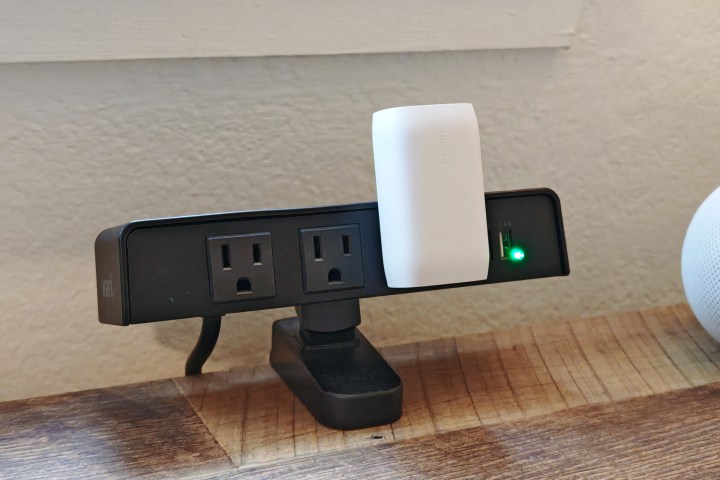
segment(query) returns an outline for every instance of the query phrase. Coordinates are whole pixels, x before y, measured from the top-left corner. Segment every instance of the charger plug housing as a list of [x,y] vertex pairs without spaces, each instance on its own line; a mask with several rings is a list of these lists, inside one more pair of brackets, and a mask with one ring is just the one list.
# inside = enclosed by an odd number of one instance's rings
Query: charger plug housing
[[409,288],[487,280],[490,256],[479,132],[475,111],[470,103],[399,107],[378,111],[373,116],[372,134],[382,247],[387,285],[392,288]]

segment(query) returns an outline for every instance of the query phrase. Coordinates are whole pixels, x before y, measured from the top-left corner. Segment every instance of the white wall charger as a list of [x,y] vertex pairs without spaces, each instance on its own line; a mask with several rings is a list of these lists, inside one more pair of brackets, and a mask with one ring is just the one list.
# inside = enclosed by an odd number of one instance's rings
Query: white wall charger
[[486,280],[489,263],[489,247],[478,123],[473,106],[469,104],[441,104],[391,108],[373,113],[372,133],[383,261],[388,286],[392,288],[408,288]]

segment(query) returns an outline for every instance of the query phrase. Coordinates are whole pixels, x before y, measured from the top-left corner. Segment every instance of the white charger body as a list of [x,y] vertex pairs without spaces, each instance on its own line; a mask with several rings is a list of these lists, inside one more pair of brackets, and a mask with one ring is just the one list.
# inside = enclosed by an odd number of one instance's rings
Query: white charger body
[[486,280],[488,272],[490,255],[478,124],[473,105],[466,103],[398,107],[374,112],[372,132],[382,250],[385,274],[388,286],[392,288],[411,288]]

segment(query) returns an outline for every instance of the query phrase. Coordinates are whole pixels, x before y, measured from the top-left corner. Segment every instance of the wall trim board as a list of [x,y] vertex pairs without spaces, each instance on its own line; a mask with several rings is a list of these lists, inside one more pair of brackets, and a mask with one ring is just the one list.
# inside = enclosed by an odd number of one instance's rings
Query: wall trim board
[[466,50],[569,47],[583,0],[199,0],[0,0],[0,63],[79,61],[141,59],[318,55]]

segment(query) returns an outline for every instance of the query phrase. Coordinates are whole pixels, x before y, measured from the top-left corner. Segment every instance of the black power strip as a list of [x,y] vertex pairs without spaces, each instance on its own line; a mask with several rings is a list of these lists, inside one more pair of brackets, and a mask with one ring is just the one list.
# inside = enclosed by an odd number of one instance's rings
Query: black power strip
[[[218,331],[220,317],[228,313],[295,306],[299,317],[280,321],[274,325],[271,361],[277,371],[322,423],[339,428],[355,428],[390,422],[400,415],[402,388],[399,378],[355,328],[360,323],[359,298],[567,275],[569,268],[559,199],[551,189],[535,189],[486,194],[486,208],[491,256],[487,280],[475,282],[408,289],[389,289],[384,274],[377,203],[368,203],[286,210],[253,211],[136,221],[101,232],[95,243],[99,315],[101,323],[124,325],[197,317],[217,323],[206,331]],[[200,366],[211,350],[214,342],[211,338],[204,351]],[[453,232],[447,232],[447,249],[453,249]]]
[[[456,287],[568,275],[569,269],[559,199],[549,188],[486,194],[486,206],[491,258],[487,281],[408,289],[391,289],[386,284],[382,260],[377,203],[284,210],[239,212],[137,221],[103,231],[97,238],[95,245],[98,288],[99,319],[102,323],[125,325],[194,317],[217,316],[232,313]],[[318,234],[320,247],[335,257],[324,260],[324,267],[308,272],[308,264],[315,265],[313,237]],[[504,259],[499,237],[501,233],[515,245],[521,246],[525,255],[522,262],[513,262],[505,245]],[[251,287],[264,283],[254,275],[270,276],[272,288],[265,286],[256,293],[243,293],[241,277],[247,278]],[[235,298],[229,302],[225,292],[217,297],[224,276],[235,290]],[[332,268],[337,268],[341,277],[353,281],[332,284],[327,278]],[[222,262],[223,244],[227,246],[230,270],[222,270],[222,263],[213,266],[213,260]],[[349,263],[341,251],[345,234],[351,255],[360,263]],[[259,244],[262,265],[254,265],[253,244]],[[453,232],[447,232],[447,248],[453,248]],[[327,288],[318,287],[325,275]]]

